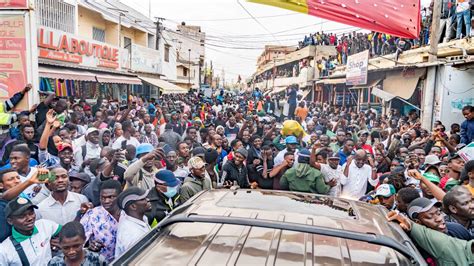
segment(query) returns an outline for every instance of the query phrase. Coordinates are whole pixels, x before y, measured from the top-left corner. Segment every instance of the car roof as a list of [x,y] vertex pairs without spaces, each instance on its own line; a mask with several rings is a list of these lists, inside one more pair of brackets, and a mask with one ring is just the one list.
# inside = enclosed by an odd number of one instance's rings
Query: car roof
[[[379,238],[397,243],[405,243],[409,240],[400,228],[394,226],[385,219],[385,213],[382,208],[360,202],[311,194],[282,191],[252,190],[213,190],[200,194],[159,224],[159,228],[145,238],[135,252],[127,252],[131,257],[126,263],[143,265],[157,262],[161,265],[172,264],[238,264],[242,265],[255,264],[282,264],[286,265],[308,263],[382,265],[390,263],[403,264],[410,262],[391,247],[355,239],[367,237],[368,241]],[[182,217],[198,219],[191,223],[185,222]],[[324,235],[326,231],[332,230],[337,234]],[[183,219],[170,222],[179,217]]]

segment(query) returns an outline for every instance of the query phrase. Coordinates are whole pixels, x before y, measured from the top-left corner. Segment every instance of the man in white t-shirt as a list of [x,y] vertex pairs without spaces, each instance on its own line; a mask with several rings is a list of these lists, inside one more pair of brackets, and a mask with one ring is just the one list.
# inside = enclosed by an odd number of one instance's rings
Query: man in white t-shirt
[[44,219],[36,221],[35,211],[38,207],[29,200],[21,197],[18,197],[8,203],[5,209],[5,214],[8,223],[12,225],[12,236],[8,238],[0,244],[0,265],[19,266],[27,264],[32,265],[47,265],[52,257],[51,250],[50,240],[58,234],[61,228],[57,223]]
[[151,228],[145,215],[145,213],[151,209],[151,205],[147,197],[148,191],[135,187],[130,187],[121,193],[118,197],[117,201],[119,206],[125,213],[120,218],[117,229],[115,254],[115,258],[119,257],[135,244],[140,238],[151,230]]
[[[356,151],[356,153],[354,156],[350,156],[345,165],[343,166],[344,170],[344,175],[341,180],[341,184],[343,185],[342,193],[342,197],[349,198],[357,200],[366,194],[367,186],[368,181],[372,186],[376,186],[378,184],[378,180],[376,170],[377,170],[374,164],[374,160],[370,157],[368,157],[366,151],[361,149]],[[369,164],[366,164],[368,160]]]
[[116,139],[112,146],[113,149],[125,149],[127,145],[132,145],[136,147],[141,143],[133,136],[135,130],[131,121],[126,121],[122,123],[122,125],[123,135]]
[[341,181],[344,177],[343,168],[339,164],[340,158],[338,152],[334,152],[328,148],[324,150],[328,152],[327,159],[328,164],[316,161],[317,151],[319,145],[314,145],[311,154],[311,159],[310,161],[312,166],[321,171],[322,174],[327,185],[328,184],[335,181],[336,185],[331,187],[328,193],[329,196],[338,197],[341,195],[341,191],[342,189],[341,185]]

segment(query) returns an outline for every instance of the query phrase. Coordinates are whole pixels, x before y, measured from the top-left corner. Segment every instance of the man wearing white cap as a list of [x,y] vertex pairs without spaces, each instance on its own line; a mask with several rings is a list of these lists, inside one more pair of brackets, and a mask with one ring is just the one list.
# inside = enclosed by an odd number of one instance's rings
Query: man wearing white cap
[[84,146],[74,147],[74,162],[73,169],[79,172],[83,169],[88,166],[91,160],[96,158],[100,158],[101,148],[99,144],[99,129],[92,127],[87,129],[85,139],[86,137],[86,142]]
[[140,238],[151,230],[151,228],[148,223],[148,219],[145,215],[146,212],[151,210],[151,205],[149,200],[147,197],[149,191],[141,189],[137,187],[130,187],[122,192],[117,198],[117,202],[119,206],[125,213],[121,215],[118,225],[117,230],[115,253],[115,258],[117,258],[135,244]]

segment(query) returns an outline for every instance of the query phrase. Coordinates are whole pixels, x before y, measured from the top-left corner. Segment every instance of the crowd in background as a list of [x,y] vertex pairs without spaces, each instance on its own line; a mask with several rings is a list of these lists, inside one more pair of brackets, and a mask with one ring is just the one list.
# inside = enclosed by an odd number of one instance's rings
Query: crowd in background
[[[432,21],[432,15],[433,1],[430,6],[426,7],[421,10],[421,21],[419,38],[415,39],[408,39],[396,37],[391,35],[378,32],[364,33],[357,32],[347,33],[327,33],[322,31],[307,35],[298,44],[298,48],[301,49],[309,45],[336,46],[337,54],[335,58],[336,64],[347,64],[347,56],[367,50],[369,50],[371,57],[375,57],[404,51],[422,46],[429,45],[429,41]],[[441,18],[449,21],[447,30],[443,34],[445,39],[449,40],[454,33],[456,39],[464,38],[471,35],[471,15],[473,6],[466,0],[448,1],[443,1]]]
[[[3,114],[11,119],[2,126],[0,186],[0,265],[21,265],[28,261],[30,265],[58,265],[87,263],[95,265],[106,265],[123,254],[176,208],[202,191],[228,188],[283,190],[312,193],[353,199],[381,205],[407,215],[390,214],[391,219],[400,219],[408,230],[422,230],[426,237],[411,236],[429,261],[458,261],[462,251],[452,249],[450,255],[436,247],[445,243],[430,240],[437,230],[444,234],[444,241],[456,242],[470,240],[474,235],[474,204],[471,197],[474,192],[474,161],[465,161],[460,151],[474,139],[474,107],[463,107],[464,120],[449,125],[437,120],[433,130],[421,129],[417,112],[413,110],[406,115],[394,110],[384,116],[371,109],[360,113],[351,108],[332,107],[327,104],[305,102],[296,86],[289,87],[283,100],[278,96],[263,96],[258,89],[250,93],[231,94],[222,90],[206,100],[204,95],[191,92],[185,95],[164,95],[158,99],[147,99],[131,96],[128,103],[99,98],[95,101],[58,98],[51,94],[42,96],[41,104],[21,113],[14,113],[10,111],[32,87],[28,86],[3,104]],[[457,249],[465,242],[459,243],[451,247]]]

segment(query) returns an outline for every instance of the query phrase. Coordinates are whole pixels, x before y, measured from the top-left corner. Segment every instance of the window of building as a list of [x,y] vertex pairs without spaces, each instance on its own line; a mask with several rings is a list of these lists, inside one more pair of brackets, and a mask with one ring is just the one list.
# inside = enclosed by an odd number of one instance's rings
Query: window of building
[[99,41],[101,42],[105,42],[105,30],[94,27],[93,28],[93,40]]
[[183,76],[186,77],[188,76],[188,69],[187,68],[183,68]]
[[148,48],[155,49],[156,47],[156,40],[155,35],[148,33]]
[[39,26],[43,26],[71,33],[75,33],[76,7],[63,1],[53,0],[36,0],[35,3],[36,7],[37,25]]
[[165,62],[169,62],[170,49],[170,45],[165,44],[167,45],[165,45],[164,56]]
[[124,37],[124,39],[123,48],[128,50],[129,52],[130,54],[131,52],[131,48],[132,40],[129,38],[128,37]]

